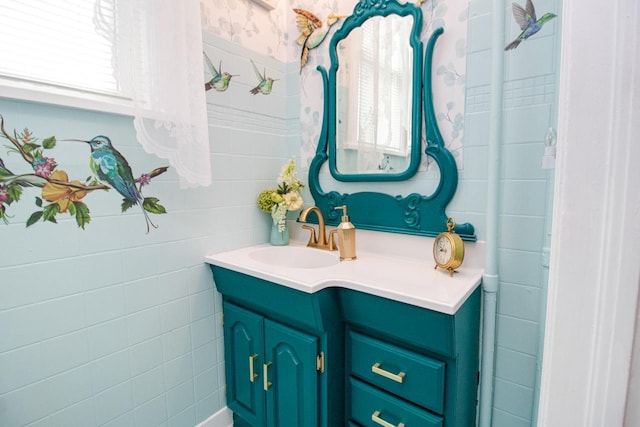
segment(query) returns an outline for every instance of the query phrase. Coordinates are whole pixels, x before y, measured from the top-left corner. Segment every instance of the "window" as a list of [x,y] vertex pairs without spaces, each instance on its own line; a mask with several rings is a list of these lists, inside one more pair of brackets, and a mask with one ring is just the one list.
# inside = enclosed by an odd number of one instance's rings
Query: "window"
[[183,180],[185,186],[208,185],[211,181],[207,117],[204,87],[202,38],[199,0],[28,0],[2,0],[0,12],[0,96],[128,115],[132,116],[137,139],[146,150],[168,160]]
[[352,87],[357,87],[358,91],[350,101],[349,112],[356,113],[353,122],[359,124],[349,141],[356,141],[360,149],[368,146],[379,152],[404,156],[407,152],[407,142],[410,138],[411,126],[411,81],[407,77],[407,70],[412,70],[412,52],[408,43],[410,26],[406,25],[402,18],[392,15],[384,19],[368,20],[367,25],[362,26],[359,43],[359,48],[355,50],[357,68],[351,77],[355,80]]
[[5,95],[17,98],[92,108],[78,100],[113,102],[126,104],[125,99],[129,98],[127,76],[121,72],[127,68],[119,66],[127,59],[122,56],[127,50],[117,45],[116,0],[75,0],[62,2],[54,0],[3,0],[0,15],[0,84]]
[[[357,112],[359,112],[358,123],[364,124],[358,128],[357,142],[380,147],[384,152],[402,155],[406,155],[406,141],[410,138],[411,116],[410,97],[406,96],[410,91],[410,82],[406,79],[407,70],[411,70],[411,51],[391,48],[407,44],[408,36],[401,20],[379,19],[376,25],[365,26],[361,43],[359,74],[358,77],[359,87]],[[377,121],[373,125],[369,124],[370,117],[377,117]]]

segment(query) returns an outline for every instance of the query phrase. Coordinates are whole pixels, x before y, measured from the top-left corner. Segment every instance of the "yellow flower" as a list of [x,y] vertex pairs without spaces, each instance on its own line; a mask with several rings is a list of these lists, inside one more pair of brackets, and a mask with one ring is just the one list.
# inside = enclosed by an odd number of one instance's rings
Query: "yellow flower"
[[257,201],[259,208],[265,212],[270,212],[275,204],[273,200],[272,195],[275,191],[275,189],[268,189],[262,191],[259,195]]
[[272,200],[277,204],[281,203],[286,200],[284,198],[281,194],[277,193],[279,192],[274,191],[272,194]]
[[[79,201],[86,196],[87,192],[88,191],[79,189],[62,184],[47,182],[42,189],[42,197],[49,202],[56,203],[59,205],[61,214],[62,213],[66,212],[71,202]],[[69,182],[67,173],[62,170],[56,170],[50,175],[50,179],[63,182]],[[75,180],[69,183],[76,185],[83,185],[80,181]]]

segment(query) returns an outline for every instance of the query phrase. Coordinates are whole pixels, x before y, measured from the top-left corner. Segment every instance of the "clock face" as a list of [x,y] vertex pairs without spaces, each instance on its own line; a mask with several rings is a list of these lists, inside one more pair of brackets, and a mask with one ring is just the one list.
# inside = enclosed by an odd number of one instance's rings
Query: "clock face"
[[440,265],[444,265],[448,264],[451,259],[452,254],[451,241],[445,236],[441,236],[436,239],[433,250],[434,260]]

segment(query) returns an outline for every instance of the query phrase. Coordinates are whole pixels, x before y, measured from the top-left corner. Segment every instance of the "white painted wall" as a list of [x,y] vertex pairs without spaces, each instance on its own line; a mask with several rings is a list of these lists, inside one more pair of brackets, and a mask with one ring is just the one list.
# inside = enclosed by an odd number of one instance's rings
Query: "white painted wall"
[[634,345],[627,397],[624,426],[635,426],[640,425],[640,405],[636,404],[640,401],[640,311],[637,311],[636,318]]
[[640,190],[640,169],[634,163],[640,156],[640,146],[637,142],[640,126],[640,34],[640,7],[636,0],[623,0],[605,5],[594,1],[565,0],[563,4],[563,49],[561,63],[557,177],[555,190],[553,234],[539,419],[540,426],[619,426],[623,423],[634,331],[640,272]]

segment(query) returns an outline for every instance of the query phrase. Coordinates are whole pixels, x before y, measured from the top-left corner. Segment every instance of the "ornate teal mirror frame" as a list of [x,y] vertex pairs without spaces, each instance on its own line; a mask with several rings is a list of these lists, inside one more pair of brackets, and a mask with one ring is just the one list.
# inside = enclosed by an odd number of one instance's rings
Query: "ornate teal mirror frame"
[[[316,204],[322,212],[327,224],[336,226],[340,220],[340,211],[336,210],[336,206],[347,205],[351,222],[358,228],[373,230],[436,237],[441,231],[446,231],[447,216],[445,209],[454,196],[458,181],[458,172],[454,157],[447,149],[438,127],[432,101],[432,67],[433,53],[436,41],[443,32],[442,28],[437,29],[428,40],[422,68],[422,43],[417,39],[422,27],[422,10],[411,3],[400,4],[397,0],[361,0],[354,8],[353,15],[346,18],[341,28],[333,35],[329,48],[331,63],[329,72],[322,66],[316,67],[322,77],[325,96],[322,127],[315,155],[309,167],[309,187]],[[336,73],[339,65],[336,50],[338,42],[347,36],[351,30],[373,16],[387,16],[391,14],[414,15],[414,29],[409,43],[420,48],[414,50],[414,79],[419,80],[416,76],[422,76],[421,81],[414,88],[414,97],[418,98],[422,95],[426,140],[425,154],[433,158],[439,167],[440,179],[435,191],[428,196],[414,193],[407,196],[393,195],[371,191],[358,192],[349,194],[322,190],[320,183],[320,170],[329,158],[328,151],[335,150],[336,130]],[[456,224],[455,230],[464,240],[475,241],[474,227],[470,223]],[[421,111],[414,115],[413,132],[418,132],[418,142],[421,134]],[[349,177],[348,181],[371,181],[370,174],[367,179],[355,175]],[[415,170],[405,173],[401,178],[408,179],[414,174]],[[412,152],[420,154],[420,143]]]

